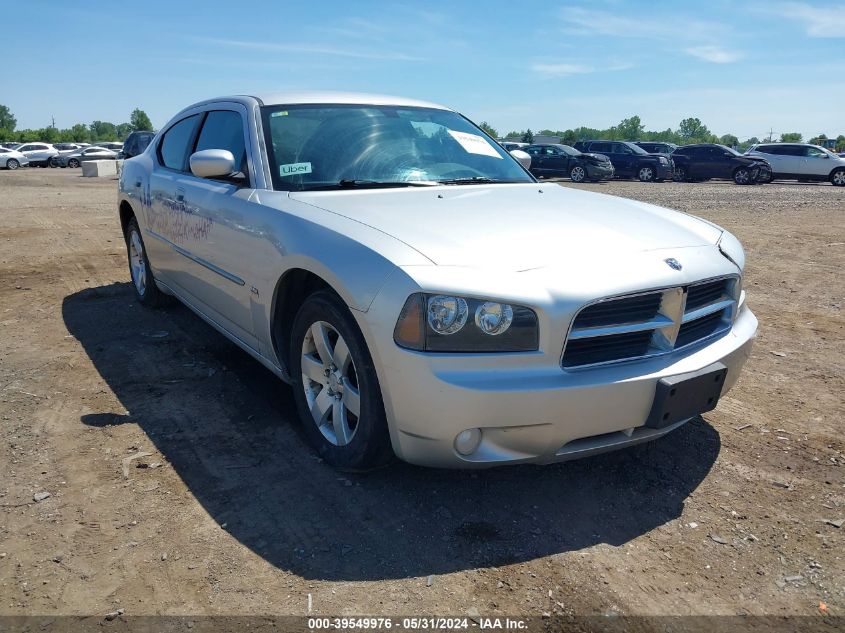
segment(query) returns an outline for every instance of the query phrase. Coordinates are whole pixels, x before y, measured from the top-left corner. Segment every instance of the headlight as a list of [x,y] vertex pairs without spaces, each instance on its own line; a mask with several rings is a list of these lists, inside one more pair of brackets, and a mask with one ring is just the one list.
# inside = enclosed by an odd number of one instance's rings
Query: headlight
[[724,231],[718,243],[719,250],[723,255],[737,266],[741,272],[744,270],[745,260],[745,255],[743,247],[737,238],[728,231]]
[[499,302],[445,295],[430,295],[418,293],[409,297],[403,308],[394,331],[394,340],[399,346],[420,351],[439,352],[513,352],[538,350],[539,337],[537,316],[531,309]]
[[661,164],[668,165],[668,159],[665,157],[662,156],[658,158]]

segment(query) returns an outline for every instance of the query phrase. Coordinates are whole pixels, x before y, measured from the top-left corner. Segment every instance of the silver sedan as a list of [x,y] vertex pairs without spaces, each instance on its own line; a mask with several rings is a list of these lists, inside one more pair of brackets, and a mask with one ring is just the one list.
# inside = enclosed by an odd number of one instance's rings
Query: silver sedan
[[160,131],[143,154],[126,161],[119,182],[119,216],[127,245],[132,285],[139,303],[153,308],[175,297],[292,386],[304,433],[325,461],[344,469],[367,469],[396,456],[417,464],[450,467],[556,462],[656,439],[713,407],[739,377],[758,327],[741,288],[745,254],[736,237],[710,222],[652,205],[538,182],[520,161],[456,111],[434,104],[392,97],[337,93],[282,93],[212,99],[185,108]]
[[23,154],[13,149],[4,148],[0,147],[0,168],[4,169],[15,170],[21,167],[29,164],[29,159]]
[[62,154],[54,158],[54,164],[60,167],[66,167],[75,168],[80,167],[82,162],[97,160],[113,160],[117,159],[117,153],[111,150],[101,147],[94,146],[79,149],[70,153]]

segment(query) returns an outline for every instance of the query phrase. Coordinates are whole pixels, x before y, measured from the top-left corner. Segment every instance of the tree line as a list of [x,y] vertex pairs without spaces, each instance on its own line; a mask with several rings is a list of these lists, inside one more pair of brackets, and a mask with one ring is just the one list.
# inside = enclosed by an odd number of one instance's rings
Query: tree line
[[135,108],[130,115],[129,123],[114,123],[96,120],[89,124],[78,123],[69,128],[60,129],[53,126],[37,129],[27,129],[17,130],[17,119],[6,105],[0,105],[0,142],[28,142],[39,141],[49,143],[74,142],[83,142],[92,143],[108,141],[122,142],[132,131],[153,131],[153,126],[147,114],[139,108]]
[[[582,127],[571,129],[554,131],[549,129],[540,130],[536,135],[559,137],[563,144],[571,145],[580,140],[610,140],[670,142],[679,145],[698,143],[718,143],[744,150],[754,144],[765,142],[803,142],[803,134],[796,132],[783,133],[779,137],[768,137],[760,139],[756,137],[741,140],[733,134],[715,135],[709,129],[699,118],[691,117],[682,120],[677,129],[668,129],[661,131],[647,131],[639,116],[635,115],[624,119],[618,124],[605,129]],[[528,129],[520,131],[511,131],[503,138],[516,139],[530,143],[534,141],[535,133]],[[494,138],[501,138],[496,130],[486,122],[481,122],[480,127]],[[845,135],[840,134],[836,139],[837,151],[845,151]],[[824,133],[811,138],[807,142],[817,144],[829,138]]]

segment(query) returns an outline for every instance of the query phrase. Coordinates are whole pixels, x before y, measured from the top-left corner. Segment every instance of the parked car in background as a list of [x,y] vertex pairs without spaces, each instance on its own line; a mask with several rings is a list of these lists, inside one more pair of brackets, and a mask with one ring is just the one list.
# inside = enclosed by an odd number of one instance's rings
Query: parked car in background
[[837,186],[845,186],[845,158],[819,146],[805,143],[769,143],[754,145],[746,151],[746,156],[763,158],[770,163],[774,179],[792,179],[802,181],[828,181]]
[[8,142],[3,142],[5,143],[0,143],[0,148],[7,149],[17,149],[21,144],[22,143]]
[[679,182],[702,180],[714,178],[731,179],[737,184],[746,185],[769,182],[772,178],[772,169],[769,163],[761,157],[743,155],[726,146],[718,144],[694,144],[679,147],[672,155],[675,167],[675,180]]
[[523,150],[530,144],[521,142],[506,142],[504,141],[500,143],[508,152],[515,150]]
[[679,146],[673,143],[665,142],[642,141],[633,143],[645,151],[652,154],[660,154],[670,156]]
[[106,141],[102,142],[98,142],[92,145],[96,147],[108,149],[117,153],[121,152],[124,144],[121,142],[115,142]]
[[27,143],[23,144],[16,149],[27,157],[30,166],[48,167],[51,157],[58,155],[58,150],[51,144],[35,142],[37,143]]
[[608,157],[612,164],[617,178],[630,178],[635,177],[644,182],[661,182],[667,179],[671,179],[673,174],[671,159],[665,156],[657,154],[650,154],[632,142],[597,140],[599,141],[577,141],[574,148],[585,153],[600,154]]
[[73,151],[81,148],[82,146],[76,143],[58,143],[54,144],[54,148],[58,150],[60,153],[65,152]]
[[324,461],[339,468],[359,470],[381,465],[395,454],[409,462],[442,467],[471,467],[563,461],[656,439],[713,408],[738,379],[758,327],[741,287],[745,256],[738,239],[712,223],[641,202],[562,187],[541,187],[513,156],[457,112],[436,104],[394,97],[338,93],[281,93],[208,99],[179,111],[142,155],[126,162],[119,180],[116,216],[125,238],[133,292],[140,305],[154,307],[173,295],[291,386],[302,431]]
[[28,165],[30,160],[22,153],[13,149],[0,147],[0,168],[12,170],[16,170],[20,167]]
[[534,144],[519,149],[528,153],[531,157],[530,172],[538,177],[567,177],[576,182],[582,182],[588,179],[595,182],[607,178],[613,178],[614,172],[613,165],[607,157],[599,154],[586,154],[569,146],[560,144]]
[[96,146],[89,147],[80,149],[70,153],[60,155],[55,158],[56,165],[63,168],[65,167],[76,168],[80,166],[82,162],[97,160],[112,160],[117,159],[118,154],[112,150]]
[[137,131],[131,133],[124,142],[121,153],[119,151],[119,157],[128,159],[143,153],[146,148],[155,136],[155,132],[145,131]]

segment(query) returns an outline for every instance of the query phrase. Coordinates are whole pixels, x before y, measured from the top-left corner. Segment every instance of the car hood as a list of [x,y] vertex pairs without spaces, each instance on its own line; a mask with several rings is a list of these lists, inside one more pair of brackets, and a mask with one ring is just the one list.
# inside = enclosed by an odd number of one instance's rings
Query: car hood
[[715,245],[723,232],[720,228],[696,217],[632,200],[552,185],[526,184],[500,184],[349,191],[290,192],[291,198],[370,226],[407,244],[438,265],[479,266],[518,271],[596,258],[624,258],[626,254],[654,250]]
[[609,161],[609,158],[605,155],[597,153],[582,153],[582,156],[587,158],[596,160],[600,162],[604,162]]

